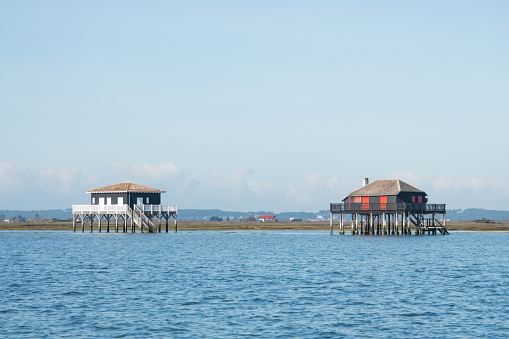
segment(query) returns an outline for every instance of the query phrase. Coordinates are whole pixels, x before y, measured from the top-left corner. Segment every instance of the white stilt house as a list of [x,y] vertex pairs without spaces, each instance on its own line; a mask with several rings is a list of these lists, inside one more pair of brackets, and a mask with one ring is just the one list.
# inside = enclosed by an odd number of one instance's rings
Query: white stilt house
[[92,233],[94,219],[98,219],[98,231],[102,232],[102,222],[104,218],[106,222],[106,231],[109,232],[110,228],[110,221],[115,221],[115,232],[119,231],[119,222],[123,232],[127,232],[129,225],[133,234],[137,228],[142,232],[161,232],[161,224],[163,219],[165,220],[166,232],[168,232],[168,222],[170,218],[174,218],[175,232],[177,232],[177,205],[161,205],[161,193],[165,193],[165,191],[132,183],[121,183],[95,189],[86,192],[91,194],[91,205],[73,205],[73,231],[76,232],[76,225],[77,221],[81,221],[81,229],[84,233],[85,223],[87,219],[90,223],[90,230]]

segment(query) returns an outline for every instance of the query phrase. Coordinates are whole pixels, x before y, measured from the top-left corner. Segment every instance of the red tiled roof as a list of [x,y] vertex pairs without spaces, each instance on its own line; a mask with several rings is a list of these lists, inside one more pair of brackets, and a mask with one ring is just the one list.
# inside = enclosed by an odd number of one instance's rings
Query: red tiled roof
[[262,216],[259,216],[259,219],[274,219],[275,217],[275,215],[266,215]]
[[163,193],[167,192],[158,189],[140,185],[132,183],[121,183],[117,184],[94,189],[88,191],[85,193],[104,193],[109,192],[107,193],[129,192],[138,192],[159,193]]

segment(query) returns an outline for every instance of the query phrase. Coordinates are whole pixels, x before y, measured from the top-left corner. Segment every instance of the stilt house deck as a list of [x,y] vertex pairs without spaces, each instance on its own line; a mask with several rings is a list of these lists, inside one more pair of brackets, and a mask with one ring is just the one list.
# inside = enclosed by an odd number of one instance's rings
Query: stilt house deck
[[94,219],[98,220],[98,231],[102,232],[102,221],[106,218],[106,231],[110,232],[110,221],[115,221],[115,232],[119,232],[119,222],[124,233],[128,231],[129,225],[132,233],[136,232],[136,227],[140,231],[149,233],[161,232],[162,220],[165,219],[165,224],[166,232],[168,232],[168,223],[170,218],[174,218],[175,228],[175,232],[177,232],[177,205],[162,205],[160,194],[166,192],[153,188],[130,183],[123,183],[99,188],[86,192],[91,194],[91,204],[87,205],[73,205],[73,231],[76,232],[76,222],[81,220],[81,231],[84,232],[86,219],[90,222],[90,230],[92,233]]
[[[377,180],[370,184],[365,178],[363,187],[351,193],[340,203],[330,203],[330,219],[331,235],[333,231],[333,220],[334,214],[339,214],[339,234],[345,234],[344,214],[350,214],[352,219],[351,234],[395,234],[410,235],[413,227],[417,235],[426,233],[431,234],[448,234],[446,227],[446,204],[427,204],[426,193],[398,179],[394,180]],[[437,215],[442,215],[442,221],[437,220]]]

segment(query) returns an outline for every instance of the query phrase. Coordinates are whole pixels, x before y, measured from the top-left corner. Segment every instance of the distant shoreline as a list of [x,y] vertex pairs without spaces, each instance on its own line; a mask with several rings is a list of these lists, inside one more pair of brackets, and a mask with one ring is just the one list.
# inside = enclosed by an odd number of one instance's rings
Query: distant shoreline
[[[309,231],[314,230],[330,230],[329,222],[269,222],[265,223],[257,222],[243,222],[235,221],[231,222],[189,221],[178,221],[178,231],[190,230],[203,231],[203,230],[212,231],[272,230],[282,231],[289,230]],[[509,232],[509,222],[480,223],[478,222],[463,222],[453,221],[446,224],[448,231],[465,231],[488,232]],[[23,223],[0,223],[0,231],[5,230],[72,230],[72,221],[59,221],[57,222]],[[169,232],[174,232],[174,222],[169,222],[168,229]],[[334,232],[339,231],[339,224],[335,221],[334,228]],[[85,227],[85,232],[90,232],[90,226],[86,222]],[[102,232],[106,232],[106,224],[103,220],[102,227]],[[346,232],[350,230],[350,224],[346,223],[345,228]],[[110,223],[110,232],[114,231],[114,223]],[[97,220],[94,224],[94,232],[98,232],[97,227]],[[161,226],[162,232],[165,232],[165,223],[163,222]],[[81,233],[81,224],[77,224],[77,229]]]

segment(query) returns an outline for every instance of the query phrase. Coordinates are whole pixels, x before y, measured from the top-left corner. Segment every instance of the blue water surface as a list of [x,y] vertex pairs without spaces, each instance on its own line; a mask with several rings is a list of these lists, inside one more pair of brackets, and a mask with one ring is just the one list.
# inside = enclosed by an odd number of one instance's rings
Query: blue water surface
[[339,337],[422,338],[509,337],[509,233],[467,233],[453,232],[448,236],[332,236],[322,231],[201,231],[155,234],[76,233],[60,231],[1,231],[0,236],[0,338],[97,338],[101,337],[228,338],[249,337],[272,338],[335,338]]

